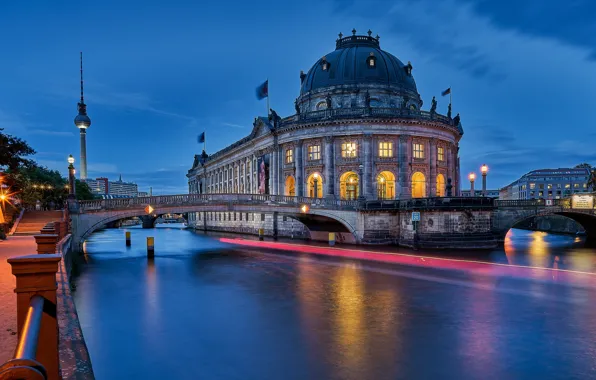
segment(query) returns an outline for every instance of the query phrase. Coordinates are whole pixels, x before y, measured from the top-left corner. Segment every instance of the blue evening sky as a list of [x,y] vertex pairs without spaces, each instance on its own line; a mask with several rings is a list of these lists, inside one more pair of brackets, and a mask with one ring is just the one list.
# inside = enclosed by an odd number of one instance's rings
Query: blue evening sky
[[446,113],[447,98],[441,98],[439,92],[452,85],[454,114],[460,112],[465,133],[461,143],[461,163],[464,176],[486,162],[490,167],[488,187],[501,187],[530,170],[547,167],[563,167],[585,162],[596,164],[595,104],[596,100],[596,5],[593,1],[507,0],[496,1],[446,0],[340,1],[336,0],[270,1],[122,1],[55,2],[35,1],[3,1],[0,7],[1,58],[0,63],[0,127],[27,140],[38,152],[34,159],[66,174],[66,155],[79,156],[79,136],[73,123],[79,94],[79,50],[85,53],[85,98],[92,124],[88,132],[88,168],[90,177],[105,176],[138,182],[142,191],[152,185],[155,193],[186,193],[186,173],[202,146],[195,141],[200,131],[206,131],[208,152],[213,153],[250,133],[254,116],[265,114],[265,101],[255,100],[255,87],[269,77],[272,108],[284,117],[294,112],[293,102],[299,91],[299,70],[307,71],[318,58],[333,50],[338,31],[348,35],[353,27],[363,34],[369,29],[381,36],[381,47],[413,65],[415,82],[428,110],[432,96],[437,96],[440,113]]

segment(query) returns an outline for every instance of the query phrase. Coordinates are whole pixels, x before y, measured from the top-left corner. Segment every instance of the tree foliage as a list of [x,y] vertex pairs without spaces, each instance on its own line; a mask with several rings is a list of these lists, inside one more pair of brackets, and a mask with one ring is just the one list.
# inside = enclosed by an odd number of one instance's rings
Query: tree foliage
[[92,193],[90,188],[87,183],[83,182],[79,180],[75,180],[75,188],[76,196],[77,200],[92,200],[96,198],[96,196]]
[[4,128],[0,128],[0,166],[8,169],[9,171],[14,172],[18,171],[21,167],[26,167],[32,164],[32,161],[25,157],[35,154],[35,150],[28,145],[25,141],[17,137],[3,133]]

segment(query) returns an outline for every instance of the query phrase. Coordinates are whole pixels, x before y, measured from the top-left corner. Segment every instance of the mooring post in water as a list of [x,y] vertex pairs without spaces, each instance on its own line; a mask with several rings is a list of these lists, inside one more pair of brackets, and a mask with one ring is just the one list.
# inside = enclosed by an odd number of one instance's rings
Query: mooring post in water
[[125,232],[126,246],[131,246],[131,233],[130,231],[127,231]]
[[147,237],[147,257],[150,258],[154,258],[154,237]]
[[259,228],[258,232],[259,240],[262,241],[264,240],[264,228]]

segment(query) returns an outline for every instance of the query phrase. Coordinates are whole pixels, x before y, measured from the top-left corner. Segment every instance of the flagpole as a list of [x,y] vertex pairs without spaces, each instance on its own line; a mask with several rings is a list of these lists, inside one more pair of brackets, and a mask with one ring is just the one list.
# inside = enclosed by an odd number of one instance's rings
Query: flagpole
[[270,95],[270,87],[268,81],[268,77],[266,81],[267,83],[267,112],[266,116],[268,117],[270,113],[270,99],[269,101]]
[[450,87],[450,103],[452,106],[452,91],[453,93],[452,89],[451,84]]
[[203,149],[205,152],[206,154],[206,131],[204,131],[204,149]]

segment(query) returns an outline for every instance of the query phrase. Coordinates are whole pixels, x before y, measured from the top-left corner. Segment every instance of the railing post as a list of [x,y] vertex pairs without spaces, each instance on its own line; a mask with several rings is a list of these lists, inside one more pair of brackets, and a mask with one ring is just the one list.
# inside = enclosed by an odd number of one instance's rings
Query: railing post
[[49,380],[59,379],[58,338],[58,325],[56,315],[56,292],[57,288],[56,275],[61,258],[60,254],[49,254],[47,255],[34,255],[15,257],[7,259],[12,268],[12,274],[16,277],[17,311],[17,324],[20,337],[31,299],[34,295],[39,295],[45,298],[44,311],[41,321],[36,355],[35,359],[44,366]]
[[42,234],[38,235],[34,235],[35,240],[37,245],[37,254],[52,254],[56,253],[56,245],[59,240],[59,236],[55,234]]

